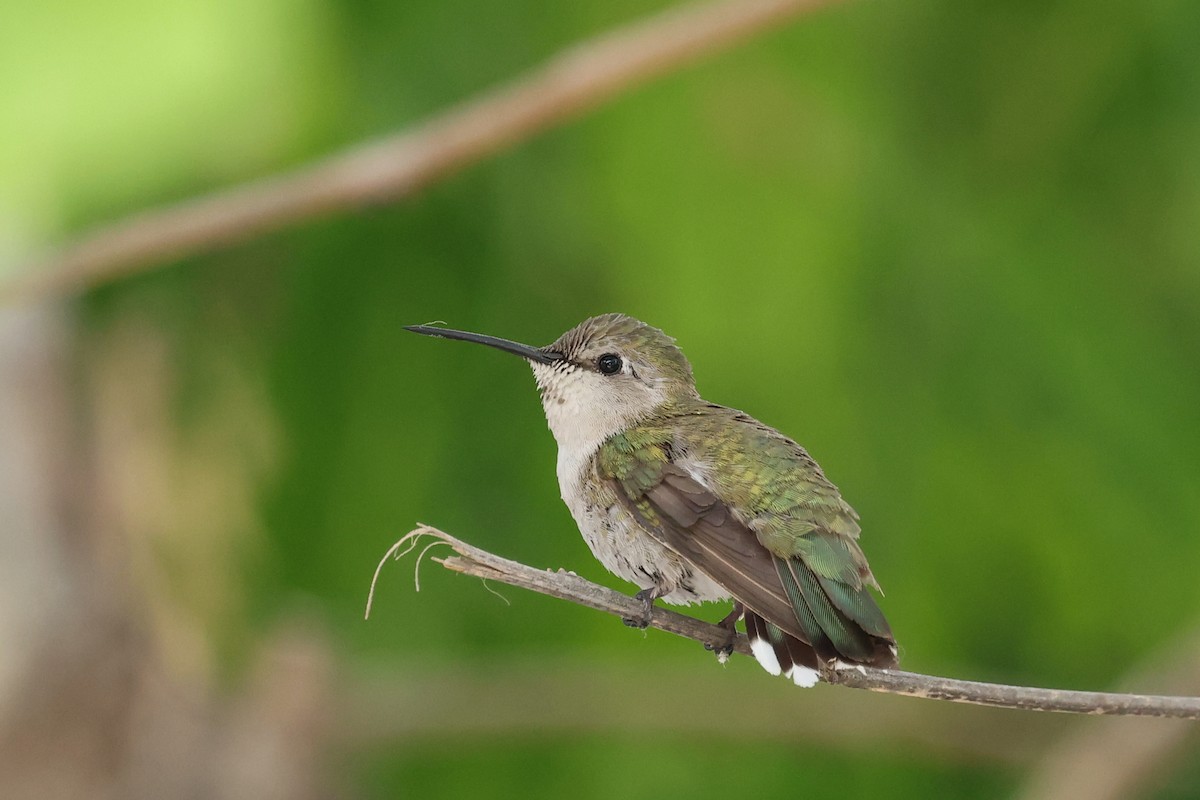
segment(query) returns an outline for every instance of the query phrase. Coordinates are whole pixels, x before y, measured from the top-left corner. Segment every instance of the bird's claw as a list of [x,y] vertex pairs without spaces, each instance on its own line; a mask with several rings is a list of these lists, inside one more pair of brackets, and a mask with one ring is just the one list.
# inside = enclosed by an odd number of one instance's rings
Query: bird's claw
[[737,622],[744,614],[744,608],[741,603],[735,601],[734,606],[730,614],[717,623],[718,627],[722,628],[726,634],[723,641],[709,642],[704,643],[705,649],[715,653],[720,663],[725,664],[733,652],[737,634],[736,627]]
[[634,595],[635,599],[643,603],[643,614],[639,617],[623,617],[622,622],[627,626],[644,630],[649,626],[653,609],[654,600],[659,596],[657,589],[651,588],[641,590]]
[[719,661],[723,663],[731,656],[734,650],[734,639],[732,634],[725,643],[709,642],[705,642],[703,646],[707,650],[715,653]]

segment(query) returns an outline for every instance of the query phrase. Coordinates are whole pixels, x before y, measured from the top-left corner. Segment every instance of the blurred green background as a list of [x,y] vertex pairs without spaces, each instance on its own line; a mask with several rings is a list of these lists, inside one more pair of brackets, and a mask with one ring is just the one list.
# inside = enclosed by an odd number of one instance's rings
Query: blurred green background
[[[805,444],[863,517],[864,541],[908,670],[1020,684],[1110,689],[1196,631],[1200,615],[1200,5],[1184,2],[929,2],[856,2],[815,15],[666,78],[435,185],[411,202],[326,219],[95,290],[71,305],[72,390],[102,485],[111,480],[132,595],[169,676],[210,687],[216,703],[244,692],[264,641],[295,621],[333,666],[314,760],[332,797],[1021,796],[1050,745],[1094,721],[970,709],[821,688],[804,693],[739,658],[722,670],[699,646],[540,596],[499,588],[511,605],[427,562],[415,594],[410,561],[384,566],[371,621],[361,620],[367,587],[378,557],[419,519],[501,555],[620,586],[590,556],[557,494],[554,451],[527,368],[495,352],[421,339],[400,327],[432,320],[543,345],[587,316],[619,309],[677,337],[707,398],[746,410]],[[564,47],[667,4],[344,0],[60,0],[9,5],[0,14],[0,250],[12,266],[55,241],[126,213],[273,172],[409,124],[539,63]],[[1143,796],[1200,797],[1195,732]]]

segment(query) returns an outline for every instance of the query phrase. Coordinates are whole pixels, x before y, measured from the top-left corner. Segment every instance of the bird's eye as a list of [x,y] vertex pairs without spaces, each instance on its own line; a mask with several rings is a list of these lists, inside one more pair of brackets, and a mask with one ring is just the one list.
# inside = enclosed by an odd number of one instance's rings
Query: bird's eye
[[599,357],[596,363],[600,372],[607,375],[611,375],[619,372],[622,368],[622,361],[621,357],[615,354],[609,353]]

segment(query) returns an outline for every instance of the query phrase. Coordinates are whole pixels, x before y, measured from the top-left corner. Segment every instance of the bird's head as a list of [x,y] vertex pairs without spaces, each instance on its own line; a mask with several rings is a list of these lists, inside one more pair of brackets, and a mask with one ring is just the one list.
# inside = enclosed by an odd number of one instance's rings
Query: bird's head
[[554,343],[540,348],[490,336],[430,326],[410,326],[408,330],[427,335],[479,343],[518,355],[531,363],[548,422],[561,447],[592,447],[676,400],[697,396],[691,366],[672,338],[660,330],[631,317],[613,313],[589,318],[560,336]]

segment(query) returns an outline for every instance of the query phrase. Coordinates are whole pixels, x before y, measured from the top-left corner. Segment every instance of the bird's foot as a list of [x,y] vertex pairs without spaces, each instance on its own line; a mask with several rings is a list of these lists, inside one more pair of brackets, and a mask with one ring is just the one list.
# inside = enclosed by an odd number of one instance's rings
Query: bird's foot
[[639,629],[645,629],[649,626],[654,602],[660,594],[656,587],[653,587],[641,590],[634,595],[635,598],[643,603],[643,613],[637,617],[628,617],[622,618],[622,622],[627,626]]
[[736,624],[744,614],[744,606],[739,602],[735,601],[732,611],[716,625],[725,631],[725,635],[721,640],[708,642],[704,644],[705,649],[715,653],[720,663],[724,664],[732,654],[737,635]]

